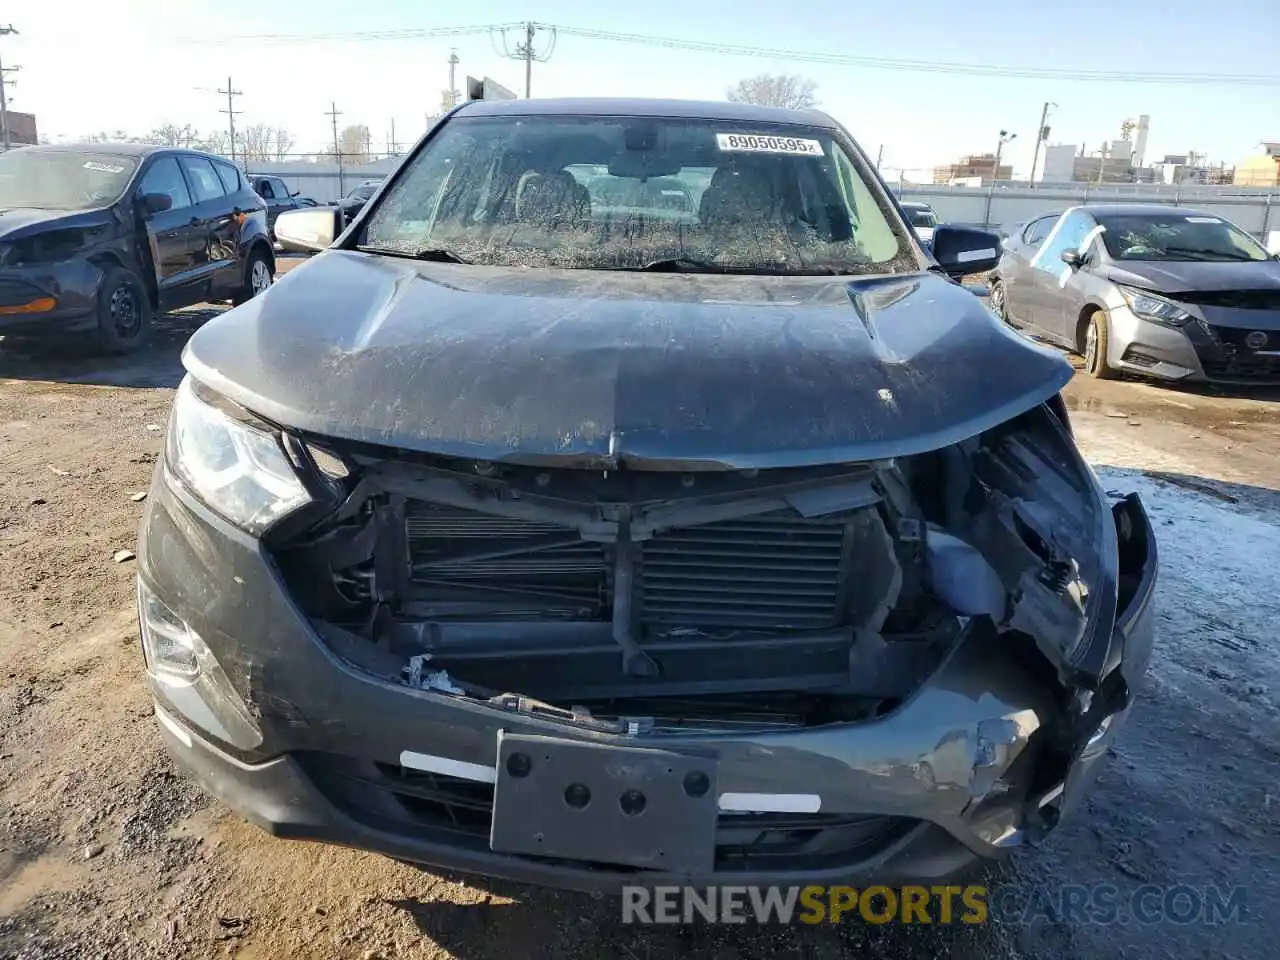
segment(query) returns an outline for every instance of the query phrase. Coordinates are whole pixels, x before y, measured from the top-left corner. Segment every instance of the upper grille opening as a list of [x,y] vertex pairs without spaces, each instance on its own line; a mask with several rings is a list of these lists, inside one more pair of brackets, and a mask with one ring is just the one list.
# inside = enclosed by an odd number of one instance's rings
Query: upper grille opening
[[450,605],[483,603],[488,610],[522,614],[567,613],[589,618],[601,614],[607,595],[608,576],[602,544],[582,542],[575,531],[557,524],[526,521],[432,503],[414,502],[407,505],[406,520],[410,567],[416,600],[442,604],[442,612],[455,609]]
[[[707,629],[824,629],[842,622],[842,585],[845,571],[846,523],[841,516],[808,520],[790,509],[743,519],[720,521],[665,531],[637,545],[634,609],[640,625],[662,634],[679,627]],[[426,604],[439,616],[507,617],[604,619],[611,615],[614,547],[581,540],[575,529],[550,522],[536,522],[431,503],[413,501],[406,509],[406,530],[414,600]]]
[[806,519],[788,510],[744,520],[725,521],[668,531],[641,545],[641,609],[644,622],[665,626],[804,628],[818,629],[838,624],[845,527],[840,520]]

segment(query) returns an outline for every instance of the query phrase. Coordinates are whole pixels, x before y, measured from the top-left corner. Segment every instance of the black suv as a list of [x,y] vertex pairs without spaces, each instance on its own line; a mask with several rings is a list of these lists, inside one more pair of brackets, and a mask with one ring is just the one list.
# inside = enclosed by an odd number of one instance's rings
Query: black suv
[[315,206],[314,202],[301,197],[298,191],[291,191],[283,180],[276,176],[254,176],[252,180],[253,191],[266,203],[268,232],[274,241],[274,227],[276,219],[280,213],[306,206]]
[[39,337],[88,330],[111,352],[130,352],[146,342],[153,313],[216,300],[244,301],[271,286],[275,261],[268,236],[265,205],[231,163],[199,152],[136,144],[94,144],[23,147],[0,155],[0,333],[6,337]]

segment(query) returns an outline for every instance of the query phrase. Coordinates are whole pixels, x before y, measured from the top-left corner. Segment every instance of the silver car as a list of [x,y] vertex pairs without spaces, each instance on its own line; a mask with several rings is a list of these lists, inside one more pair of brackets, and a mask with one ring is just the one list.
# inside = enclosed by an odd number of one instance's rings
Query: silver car
[[1100,204],[1044,215],[1026,223],[1004,240],[1004,252],[991,281],[991,308],[1008,323],[1084,355],[1086,372],[1100,379],[1127,372],[1173,381],[1208,381],[1236,384],[1280,384],[1280,262],[1244,231],[1218,215],[1162,205]]

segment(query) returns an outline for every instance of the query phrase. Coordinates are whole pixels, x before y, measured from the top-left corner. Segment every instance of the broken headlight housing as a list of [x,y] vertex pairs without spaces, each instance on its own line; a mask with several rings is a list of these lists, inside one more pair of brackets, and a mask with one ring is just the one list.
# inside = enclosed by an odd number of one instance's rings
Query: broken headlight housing
[[277,520],[309,502],[311,497],[282,448],[278,434],[250,414],[218,399],[186,377],[178,388],[171,414],[165,454],[166,471],[203,503],[243,530],[258,536]]
[[1169,327],[1180,328],[1195,319],[1191,314],[1170,300],[1139,290],[1122,286],[1118,288],[1134,314],[1146,320]]

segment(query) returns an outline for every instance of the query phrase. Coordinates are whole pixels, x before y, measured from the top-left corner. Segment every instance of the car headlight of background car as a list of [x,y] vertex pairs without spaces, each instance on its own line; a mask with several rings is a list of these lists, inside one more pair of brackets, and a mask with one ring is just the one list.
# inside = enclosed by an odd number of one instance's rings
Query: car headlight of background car
[[214,397],[205,398],[189,376],[180,385],[172,408],[165,454],[165,467],[188,491],[220,515],[251,534],[260,534],[277,520],[312,500],[281,446],[278,435],[264,424],[255,424],[247,414],[242,419],[216,405]]
[[1143,291],[1121,286],[1119,290],[1134,314],[1146,320],[1179,329],[1196,318],[1174,302]]

